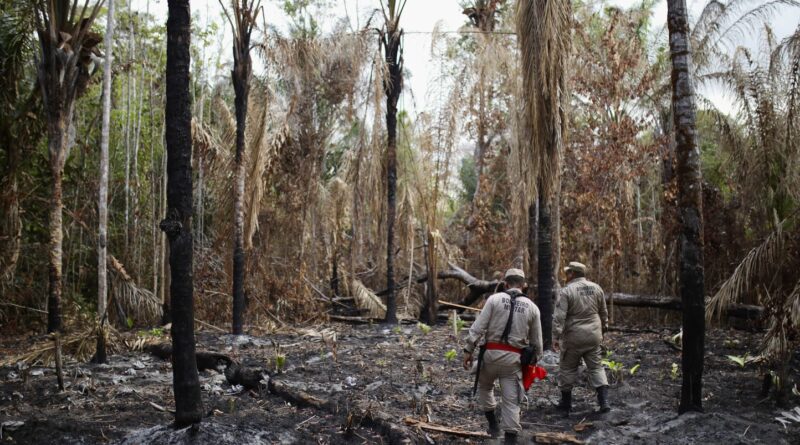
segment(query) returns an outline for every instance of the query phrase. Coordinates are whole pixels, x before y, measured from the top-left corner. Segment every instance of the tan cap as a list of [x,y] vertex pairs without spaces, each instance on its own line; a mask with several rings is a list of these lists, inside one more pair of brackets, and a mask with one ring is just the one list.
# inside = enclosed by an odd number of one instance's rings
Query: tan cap
[[564,268],[564,271],[573,271],[586,274],[585,273],[587,268],[588,267],[583,264],[578,262],[570,262],[567,267]]
[[525,279],[525,277],[524,273],[521,269],[511,268],[506,271],[504,278],[508,278],[513,276],[515,277],[519,277],[523,279]]

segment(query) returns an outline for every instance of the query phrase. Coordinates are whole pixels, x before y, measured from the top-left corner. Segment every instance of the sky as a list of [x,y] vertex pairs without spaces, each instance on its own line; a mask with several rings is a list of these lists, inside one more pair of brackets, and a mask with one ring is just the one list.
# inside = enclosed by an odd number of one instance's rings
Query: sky
[[[438,25],[441,31],[456,31],[465,24],[466,17],[462,14],[461,0],[408,0],[402,19],[402,25],[406,33],[404,44],[406,49],[404,53],[405,67],[410,74],[400,105],[405,110],[420,112],[428,109],[427,94],[436,73],[430,59],[431,31]],[[360,29],[374,10],[379,7],[379,0],[328,0],[332,6],[327,18],[331,21],[346,14],[353,29]],[[220,22],[221,8],[218,0],[191,0],[192,18],[202,24],[208,23],[209,18]],[[771,25],[779,39],[789,35],[800,23],[800,9],[788,10],[776,15]],[[286,29],[287,18],[278,6],[283,0],[263,0],[267,22],[281,29]],[[145,10],[149,3],[150,12],[167,20],[167,0],[132,0],[134,9]],[[710,90],[703,92],[722,109],[731,109],[730,100],[722,91]],[[654,13],[653,24],[666,24],[666,0],[658,0]],[[641,0],[607,0],[607,4],[626,8],[641,3]],[[708,0],[687,0],[691,14],[698,14]],[[221,42],[226,57],[229,53],[232,40],[228,26]],[[751,0],[754,5],[768,0]],[[226,4],[231,0],[223,0]]]

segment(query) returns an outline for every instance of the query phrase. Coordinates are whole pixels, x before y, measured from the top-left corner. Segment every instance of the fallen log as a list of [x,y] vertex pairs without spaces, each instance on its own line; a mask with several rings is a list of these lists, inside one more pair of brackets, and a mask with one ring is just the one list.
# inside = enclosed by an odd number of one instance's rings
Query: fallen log
[[[209,369],[217,369],[222,367],[227,368],[233,364],[233,360],[229,356],[220,353],[204,351],[196,351],[196,358],[198,371]],[[157,344],[149,345],[146,349],[151,355],[164,360],[170,360],[172,353],[172,345],[168,343]]]
[[[632,307],[641,307],[654,308],[677,311],[682,310],[682,303],[680,298],[668,296],[646,296],[621,293],[606,294],[606,304],[614,304],[615,306]],[[763,313],[763,307],[751,305],[739,304],[730,304],[725,311],[726,315],[733,317],[754,320],[760,318]],[[707,304],[709,299],[705,299]]]
[[[278,396],[298,406],[315,408],[336,415],[340,414],[340,405],[337,401],[317,397],[298,387],[280,379],[270,378],[268,371],[262,368],[244,367],[234,364],[226,368],[225,375],[229,383],[233,385],[241,385],[247,389],[261,390],[266,380],[269,392]],[[354,425],[364,425],[374,429],[386,438],[390,444],[406,444],[417,443],[412,438],[414,433],[407,428],[393,422],[394,417],[380,410],[374,408],[370,402],[357,402],[352,404],[348,403],[350,410],[347,417],[348,428]]]

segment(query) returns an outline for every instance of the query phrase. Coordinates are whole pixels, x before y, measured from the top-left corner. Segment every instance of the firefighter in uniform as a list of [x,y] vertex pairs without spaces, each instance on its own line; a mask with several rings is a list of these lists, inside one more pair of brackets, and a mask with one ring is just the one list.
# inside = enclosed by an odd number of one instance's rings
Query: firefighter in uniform
[[[492,437],[498,437],[501,429],[505,432],[505,444],[515,444],[521,428],[519,421],[520,415],[520,404],[526,393],[522,385],[521,356],[524,350],[533,361],[542,356],[542,337],[539,311],[535,304],[523,294],[522,290],[526,285],[523,271],[518,269],[509,269],[506,273],[504,279],[506,291],[494,294],[488,298],[480,314],[469,330],[469,338],[465,347],[464,368],[471,369],[473,360],[473,353],[481,339],[485,339],[479,352],[476,380],[479,408],[484,412],[489,424],[489,431]],[[500,418],[499,424],[495,413],[496,401],[494,395],[494,382],[499,379],[501,391]]]
[[557,407],[567,415],[572,407],[572,390],[578,379],[578,368],[582,359],[585,363],[590,384],[596,391],[600,412],[606,412],[610,410],[607,397],[608,387],[607,377],[601,364],[601,346],[607,326],[608,319],[604,293],[600,286],[586,279],[586,266],[577,262],[572,262],[565,268],[568,284],[559,291],[559,298],[554,315],[552,336],[555,350],[560,350],[560,364],[558,382],[561,393],[561,400]]

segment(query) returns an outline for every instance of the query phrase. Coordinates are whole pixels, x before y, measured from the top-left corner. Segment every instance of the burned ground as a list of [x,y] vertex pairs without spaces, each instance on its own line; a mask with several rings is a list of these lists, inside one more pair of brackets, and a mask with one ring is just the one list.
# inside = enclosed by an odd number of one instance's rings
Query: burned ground
[[[198,334],[198,350],[223,352],[245,368],[265,371],[261,387],[250,389],[230,385],[221,369],[200,372],[206,418],[199,428],[174,431],[171,427],[171,364],[140,350],[113,356],[108,365],[70,363],[67,367],[67,390],[59,394],[53,369],[41,367],[6,367],[0,370],[0,410],[3,443],[33,444],[116,443],[193,443],[223,444],[322,443],[387,443],[407,438],[416,443],[491,443],[487,440],[423,430],[406,424],[407,417],[463,431],[483,432],[484,421],[471,397],[472,376],[460,368],[461,350],[452,326],[433,327],[429,332],[410,324],[390,329],[379,325],[353,326],[338,324],[320,331],[309,329],[260,337],[237,337],[206,332]],[[565,420],[550,407],[559,398],[554,373],[532,387],[521,415],[526,434],[562,431],[588,443],[613,444],[757,443],[796,444],[800,435],[800,422],[783,427],[776,419],[782,410],[760,396],[762,377],[757,364],[738,365],[725,356],[753,355],[758,347],[752,335],[740,331],[716,330],[708,332],[705,383],[705,413],[677,416],[680,353],[665,341],[671,330],[610,332],[607,339],[609,365],[620,370],[612,373],[611,414],[595,414],[594,394],[582,386],[575,390],[575,412]],[[30,341],[6,340],[2,352],[10,355],[30,346]],[[295,397],[287,401],[286,391],[314,398],[310,405]],[[275,383],[281,383],[282,395],[269,393]],[[150,342],[163,342],[169,339],[146,335]],[[791,408],[799,403],[796,396],[788,401]],[[798,379],[797,361],[791,374]]]

